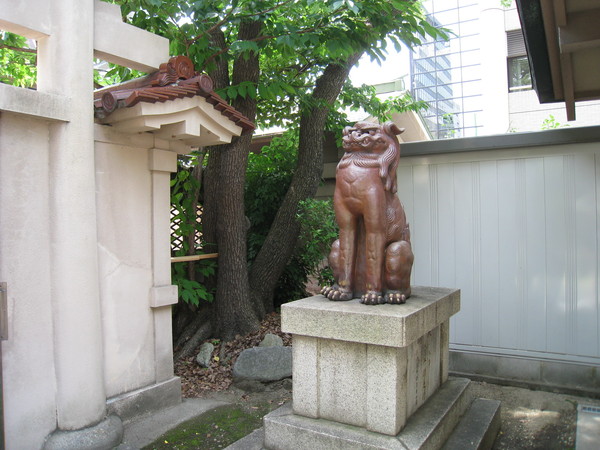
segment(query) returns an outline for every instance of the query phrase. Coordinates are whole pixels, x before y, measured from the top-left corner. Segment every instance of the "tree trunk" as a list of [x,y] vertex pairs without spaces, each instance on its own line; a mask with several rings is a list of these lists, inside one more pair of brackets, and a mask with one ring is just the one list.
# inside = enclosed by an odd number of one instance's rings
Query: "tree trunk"
[[[208,238],[215,239],[219,255],[215,304],[215,333],[227,342],[238,334],[244,334],[256,330],[259,325],[259,318],[250,301],[247,265],[246,235],[247,227],[244,211],[244,186],[248,155],[252,134],[245,134],[230,144],[211,148],[209,159],[209,168],[206,174],[206,183],[212,184],[207,191],[205,207],[211,209],[208,220],[211,221]],[[259,72],[258,54],[242,55],[233,63],[232,85],[236,85],[242,81],[258,82]],[[256,115],[256,99],[238,97],[232,104],[235,108],[253,122]],[[261,22],[245,22],[240,25],[239,40],[253,39],[260,33]],[[225,80],[219,79],[216,85],[224,85]],[[223,76],[222,69],[219,74]]]
[[208,304],[202,305],[196,309],[185,304],[178,304],[175,309],[173,328],[173,347],[177,360],[177,354],[181,349],[194,335],[202,324],[210,321],[211,315],[211,306]]
[[350,70],[360,57],[361,52],[349,58],[344,64],[330,64],[319,78],[312,96],[320,104],[303,112],[300,123],[298,158],[297,166],[289,188],[279,209],[268,235],[251,268],[249,278],[253,303],[262,305],[267,312],[273,311],[273,295],[278,279],[294,251],[300,230],[300,226],[296,218],[299,202],[315,195],[321,178],[323,163],[323,143],[326,119],[331,106],[338,96]]
[[[206,253],[212,253],[217,252],[217,226],[219,203],[219,196],[218,192],[221,178],[221,152],[219,146],[208,147],[208,155],[207,164],[204,175],[205,181],[203,188],[204,193],[203,200],[203,233],[205,249]],[[209,73],[214,83],[214,89],[221,89],[229,85],[229,73],[228,64],[225,59],[218,59],[214,70]],[[220,29],[215,29],[210,35],[211,44],[223,50],[226,46],[225,37],[223,33]]]

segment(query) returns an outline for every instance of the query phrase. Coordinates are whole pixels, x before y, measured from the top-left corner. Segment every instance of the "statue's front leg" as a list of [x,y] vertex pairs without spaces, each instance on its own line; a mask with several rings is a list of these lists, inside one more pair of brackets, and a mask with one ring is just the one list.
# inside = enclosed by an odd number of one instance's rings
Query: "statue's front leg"
[[380,195],[376,195],[369,199],[364,218],[365,233],[366,269],[365,279],[366,281],[366,291],[361,298],[361,303],[371,305],[375,305],[385,303],[383,295],[383,268],[386,237],[385,202],[380,191]]
[[331,286],[322,287],[321,294],[333,301],[344,301],[352,299],[352,292],[344,289],[339,286],[338,281],[340,277],[340,242],[339,239],[332,244],[331,251],[328,258],[329,264],[333,272],[335,283]]
[[353,298],[353,289],[354,283],[353,274],[355,265],[356,249],[356,235],[357,219],[349,212],[338,213],[338,223],[340,228],[339,268],[339,276],[337,280],[338,289],[340,298],[334,298],[334,300],[349,300]]
[[356,252],[355,246],[356,236],[357,218],[342,204],[336,204],[336,218],[340,231],[338,242],[332,246],[332,251],[330,255],[330,263],[333,262],[332,267],[334,271],[335,284],[322,290],[323,295],[331,300],[338,301],[344,301],[353,299],[353,276]]

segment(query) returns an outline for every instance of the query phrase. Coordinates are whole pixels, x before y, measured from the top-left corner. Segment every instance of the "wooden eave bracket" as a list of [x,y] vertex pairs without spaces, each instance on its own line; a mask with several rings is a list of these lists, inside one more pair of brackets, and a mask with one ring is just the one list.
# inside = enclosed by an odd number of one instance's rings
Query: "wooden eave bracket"
[[559,25],[559,44],[561,53],[571,53],[583,49],[600,47],[600,7],[590,10],[571,13],[568,16],[568,22],[564,25]]

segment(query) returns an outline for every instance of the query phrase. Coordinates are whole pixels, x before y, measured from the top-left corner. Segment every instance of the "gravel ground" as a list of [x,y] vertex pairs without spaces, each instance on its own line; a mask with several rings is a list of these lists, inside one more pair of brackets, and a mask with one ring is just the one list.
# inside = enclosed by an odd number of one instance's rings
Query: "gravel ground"
[[566,449],[575,448],[578,404],[600,406],[600,400],[590,398],[504,386],[480,382],[472,382],[471,387],[474,397],[479,397],[501,400],[501,430],[495,442],[494,449]]

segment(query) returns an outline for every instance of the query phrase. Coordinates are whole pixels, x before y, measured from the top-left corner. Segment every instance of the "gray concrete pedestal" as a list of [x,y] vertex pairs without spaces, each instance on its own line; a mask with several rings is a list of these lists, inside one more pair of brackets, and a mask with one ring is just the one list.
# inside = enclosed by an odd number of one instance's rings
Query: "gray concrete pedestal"
[[[320,295],[282,305],[282,330],[293,335],[293,410],[283,408],[265,417],[265,447],[269,449],[304,448],[365,448],[416,448],[402,443],[397,437],[403,428],[416,426],[411,418],[430,399],[435,404],[434,396],[448,400],[447,405],[430,407],[431,413],[440,417],[434,421],[452,424],[442,427],[436,442],[443,442],[469,404],[464,394],[469,380],[448,382],[448,319],[460,309],[460,290],[442,288],[414,287],[413,294],[405,305],[364,306],[356,300],[346,302],[332,302]],[[440,412],[455,410],[456,420],[448,422]],[[427,427],[418,427],[410,433],[425,433]],[[456,396],[442,393],[461,392]]]

